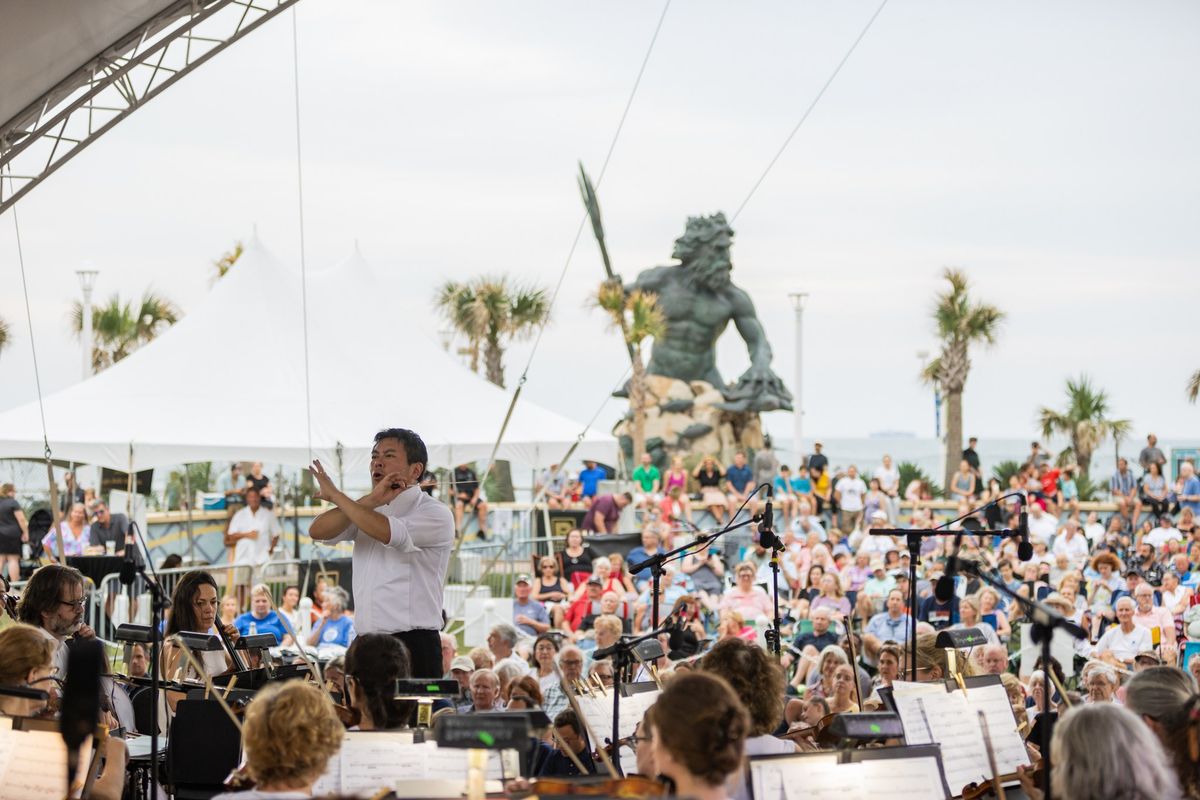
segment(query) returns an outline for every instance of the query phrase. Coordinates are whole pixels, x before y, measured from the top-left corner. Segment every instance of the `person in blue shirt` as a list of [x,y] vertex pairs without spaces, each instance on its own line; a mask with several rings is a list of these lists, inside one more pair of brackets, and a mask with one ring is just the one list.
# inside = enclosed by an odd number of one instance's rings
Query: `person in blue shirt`
[[284,645],[286,636],[289,644],[291,639],[285,626],[280,617],[272,607],[272,601],[268,587],[263,584],[258,584],[251,590],[251,610],[238,616],[233,623],[241,636],[251,635],[253,625],[253,632],[257,634],[271,633],[275,636],[277,645]]
[[309,638],[309,645],[337,645],[348,648],[355,635],[353,619],[345,614],[349,599],[345,590],[337,586],[326,588],[323,598],[323,610],[328,614],[314,628]]
[[[658,532],[654,526],[648,525],[642,531],[642,544],[631,549],[625,559],[628,564],[636,564],[660,552],[660,541]],[[651,579],[651,569],[647,567],[631,575],[638,590],[645,589],[645,583]]]
[[[727,468],[725,475],[725,486],[728,498],[729,513],[734,514],[754,489],[752,469],[747,465],[745,453],[738,450],[734,457],[734,463]],[[758,497],[748,505],[750,515],[756,514]]]
[[581,488],[581,497],[586,503],[596,496],[599,482],[607,477],[605,470],[597,466],[596,462],[592,461],[585,461],[585,469],[580,472],[578,478]]

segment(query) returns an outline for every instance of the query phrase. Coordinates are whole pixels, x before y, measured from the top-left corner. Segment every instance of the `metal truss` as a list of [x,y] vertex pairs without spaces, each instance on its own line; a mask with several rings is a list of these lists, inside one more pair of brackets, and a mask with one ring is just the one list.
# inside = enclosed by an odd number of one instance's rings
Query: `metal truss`
[[0,214],[83,149],[151,99],[208,60],[299,0],[178,0],[74,72],[0,128]]

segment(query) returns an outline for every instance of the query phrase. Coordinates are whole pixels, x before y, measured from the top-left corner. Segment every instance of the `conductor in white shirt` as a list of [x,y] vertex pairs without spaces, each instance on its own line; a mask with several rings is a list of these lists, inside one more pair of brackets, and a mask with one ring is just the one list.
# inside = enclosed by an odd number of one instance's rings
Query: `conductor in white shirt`
[[356,501],[339,490],[318,460],[310,469],[319,487],[318,497],[337,506],[314,519],[308,534],[315,540],[329,542],[353,541],[353,593],[355,600],[355,626],[358,633],[386,633],[398,637],[409,649],[413,677],[433,678],[442,676],[441,639],[444,580],[454,542],[455,523],[450,508],[420,490],[419,481],[428,463],[427,446],[412,430],[395,428],[381,431],[375,437],[371,458],[372,491]]

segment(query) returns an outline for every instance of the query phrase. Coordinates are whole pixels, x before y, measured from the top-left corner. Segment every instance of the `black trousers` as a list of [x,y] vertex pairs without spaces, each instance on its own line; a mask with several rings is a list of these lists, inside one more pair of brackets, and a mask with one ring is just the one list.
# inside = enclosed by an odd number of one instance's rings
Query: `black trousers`
[[409,652],[412,676],[416,678],[441,678],[443,674],[442,664],[440,635],[438,630],[412,630],[391,634],[404,644]]

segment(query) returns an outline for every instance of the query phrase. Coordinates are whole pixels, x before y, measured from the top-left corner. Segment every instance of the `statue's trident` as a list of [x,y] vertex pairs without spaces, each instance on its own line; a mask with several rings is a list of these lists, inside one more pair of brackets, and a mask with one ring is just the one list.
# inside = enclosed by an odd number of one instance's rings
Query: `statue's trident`
[[[588,215],[591,221],[594,234],[598,244],[608,281],[618,285],[622,285],[619,278],[614,274],[606,245],[604,230],[597,198],[594,187],[581,162],[580,161],[578,183]],[[622,316],[621,323],[623,337],[631,363],[635,360],[633,345],[629,340],[627,327]]]

